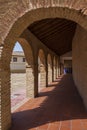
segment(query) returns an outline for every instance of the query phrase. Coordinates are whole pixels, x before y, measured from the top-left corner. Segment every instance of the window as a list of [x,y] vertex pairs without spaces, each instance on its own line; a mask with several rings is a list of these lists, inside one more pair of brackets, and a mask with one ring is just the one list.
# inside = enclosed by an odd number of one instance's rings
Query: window
[[25,62],[25,58],[23,58],[23,62]]
[[17,57],[13,57],[13,62],[17,62]]

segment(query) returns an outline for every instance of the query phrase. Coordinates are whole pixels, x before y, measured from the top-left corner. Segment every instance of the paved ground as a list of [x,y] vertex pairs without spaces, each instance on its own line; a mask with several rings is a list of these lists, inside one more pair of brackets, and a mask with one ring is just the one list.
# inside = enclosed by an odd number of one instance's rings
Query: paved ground
[[12,115],[12,126],[11,130],[87,130],[87,113],[83,105],[83,103],[77,91],[72,79],[72,76],[68,75],[65,76],[56,80],[58,81],[53,83],[52,84],[50,87],[43,89],[44,90],[40,92],[39,97],[30,100],[21,107],[14,113]]
[[[26,96],[26,73],[12,73],[11,76],[11,112],[15,112],[13,111],[15,110],[25,102],[28,100]],[[37,91],[41,91],[41,89],[39,85],[39,90]],[[39,77],[40,79],[40,76]]]
[[26,98],[26,74],[24,73],[12,73],[11,76],[11,108],[13,108],[14,107]]

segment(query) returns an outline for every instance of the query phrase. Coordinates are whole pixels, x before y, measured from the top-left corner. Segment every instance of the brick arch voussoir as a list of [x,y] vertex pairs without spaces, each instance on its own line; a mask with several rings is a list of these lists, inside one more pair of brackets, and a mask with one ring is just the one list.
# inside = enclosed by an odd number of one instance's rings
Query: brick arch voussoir
[[[72,8],[68,6],[66,7],[58,5],[56,7],[56,5],[54,6],[44,7],[44,8],[40,6],[40,9],[39,7],[33,8],[35,7],[31,8],[24,9],[26,10],[23,12],[24,13],[18,16],[17,15],[15,19],[14,17],[12,21],[14,22],[9,23],[8,28],[3,34],[1,40],[2,38],[4,44],[6,40],[11,40],[16,38],[20,36],[25,29],[31,24],[36,21],[37,21],[48,18],[53,18],[57,17],[59,18],[63,18],[74,21],[75,22],[82,26],[83,28],[87,29],[87,16],[85,15],[84,14],[79,8],[79,10],[73,7],[74,8]],[[3,28],[4,24],[2,24],[2,28]],[[8,24],[4,22],[6,25]],[[10,15],[9,17],[11,17]],[[6,22],[8,22],[7,20]],[[2,30],[4,29],[0,29]]]
[[[15,45],[15,41],[14,43],[10,44],[12,43],[6,44],[4,45],[2,50],[1,59],[2,67],[1,65],[2,69],[6,69],[10,70],[10,64],[12,55],[13,49]],[[33,70],[33,52],[32,48],[29,44],[27,40],[23,38],[18,38],[18,40],[17,40],[21,46],[24,52],[26,60],[27,60],[27,62],[32,68]]]
[[27,61],[28,65],[32,67],[33,70],[34,68],[34,58],[33,49],[31,45],[29,44],[27,40],[23,38],[19,38],[18,41],[22,47],[25,55],[25,57]]

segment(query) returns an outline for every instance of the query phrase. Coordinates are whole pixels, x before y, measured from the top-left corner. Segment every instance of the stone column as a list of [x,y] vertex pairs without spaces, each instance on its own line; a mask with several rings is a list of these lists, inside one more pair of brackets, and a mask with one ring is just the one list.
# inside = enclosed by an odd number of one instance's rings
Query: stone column
[[27,89],[26,94],[28,98],[34,98],[35,97],[34,92],[34,70],[33,65],[28,65],[27,63],[26,68],[26,91]]
[[40,66],[40,88],[42,88],[46,87],[46,72],[45,67],[42,63]]
[[53,65],[54,75],[54,82],[56,78],[56,66],[55,61]]
[[50,63],[48,63],[48,83],[49,85],[52,81],[52,64]]

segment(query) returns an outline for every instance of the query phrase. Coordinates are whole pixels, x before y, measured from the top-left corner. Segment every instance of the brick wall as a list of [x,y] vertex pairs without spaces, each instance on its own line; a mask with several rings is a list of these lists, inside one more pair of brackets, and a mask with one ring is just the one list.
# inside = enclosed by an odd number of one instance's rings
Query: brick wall
[[72,61],[73,65],[73,75],[74,81],[82,98],[87,109],[87,31],[80,26],[78,24],[77,28],[76,33],[73,40],[72,49],[73,49],[72,53],[73,61],[72,59],[73,63]]

